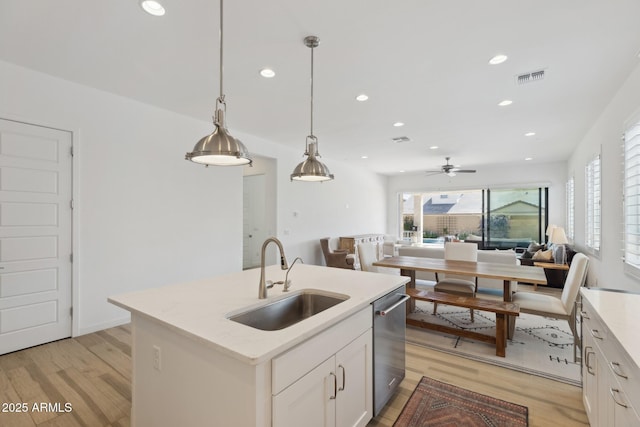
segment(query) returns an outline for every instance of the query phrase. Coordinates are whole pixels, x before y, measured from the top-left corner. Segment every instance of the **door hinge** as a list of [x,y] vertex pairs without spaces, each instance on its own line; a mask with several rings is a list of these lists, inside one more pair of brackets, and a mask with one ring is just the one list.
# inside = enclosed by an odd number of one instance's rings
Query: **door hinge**
[[74,207],[74,201],[72,198],[70,201],[70,207],[73,211]]
[[73,307],[70,307],[70,316],[73,316]]
[[73,158],[74,154],[74,148],[72,145],[70,148],[70,154]]
[[73,263],[73,253],[71,253],[69,257],[71,263],[72,261]]

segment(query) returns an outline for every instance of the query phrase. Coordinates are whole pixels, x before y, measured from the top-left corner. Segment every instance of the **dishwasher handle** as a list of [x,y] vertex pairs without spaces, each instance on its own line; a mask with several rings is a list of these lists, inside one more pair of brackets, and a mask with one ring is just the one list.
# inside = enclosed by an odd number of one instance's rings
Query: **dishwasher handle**
[[403,297],[397,302],[389,307],[382,310],[376,311],[376,315],[379,315],[383,317],[390,313],[393,310],[404,303],[411,298],[409,295],[403,294],[396,294]]

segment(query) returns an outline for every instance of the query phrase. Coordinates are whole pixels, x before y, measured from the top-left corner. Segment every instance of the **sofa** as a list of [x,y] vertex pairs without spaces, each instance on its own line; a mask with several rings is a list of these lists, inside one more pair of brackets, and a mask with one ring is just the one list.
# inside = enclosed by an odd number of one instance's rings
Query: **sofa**
[[[489,262],[505,264],[518,264],[518,260],[516,256],[516,252],[512,250],[478,250],[478,262]],[[444,247],[414,246],[402,246],[398,248],[398,255],[403,256],[424,257],[442,259],[444,258]],[[478,293],[485,291],[502,295],[504,285],[502,280],[496,279],[478,278]],[[435,273],[416,271],[416,286],[435,284],[436,279]],[[517,292],[517,282],[511,281],[511,288],[512,292]]]

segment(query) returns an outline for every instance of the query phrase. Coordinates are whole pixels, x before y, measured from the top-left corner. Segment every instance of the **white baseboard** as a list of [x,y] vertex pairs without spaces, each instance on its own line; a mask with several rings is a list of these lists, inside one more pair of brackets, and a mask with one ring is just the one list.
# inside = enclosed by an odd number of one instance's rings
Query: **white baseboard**
[[110,328],[126,324],[131,322],[131,316],[127,314],[127,316],[112,320],[104,323],[96,324],[86,327],[78,328],[77,334],[72,335],[75,336],[79,336],[91,333]]

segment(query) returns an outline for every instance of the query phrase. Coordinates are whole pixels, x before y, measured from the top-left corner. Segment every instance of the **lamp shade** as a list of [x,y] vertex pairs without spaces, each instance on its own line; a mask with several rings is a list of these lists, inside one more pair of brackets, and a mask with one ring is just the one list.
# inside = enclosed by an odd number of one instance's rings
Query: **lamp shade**
[[557,227],[556,226],[555,224],[549,224],[545,232],[546,237],[547,236],[551,236],[553,229]]
[[569,243],[564,229],[563,227],[555,227],[552,231],[550,237],[549,235],[550,241],[551,243],[559,245],[567,244]]

